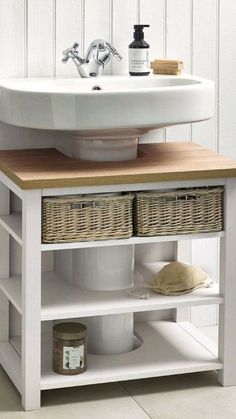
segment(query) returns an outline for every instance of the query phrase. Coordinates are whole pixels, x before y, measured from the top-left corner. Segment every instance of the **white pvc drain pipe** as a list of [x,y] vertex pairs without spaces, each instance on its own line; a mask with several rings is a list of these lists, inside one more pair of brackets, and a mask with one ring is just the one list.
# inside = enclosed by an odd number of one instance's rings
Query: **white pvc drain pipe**
[[[128,289],[133,287],[134,281],[134,245],[118,246],[92,248],[75,250],[73,253],[73,280],[75,285],[83,289],[98,291],[105,295],[107,291]],[[123,314],[99,316],[83,319],[88,328],[88,352],[95,354],[118,354],[132,351],[134,339],[133,334],[133,313]],[[84,139],[74,140],[73,147],[73,157],[80,159],[94,161],[119,161],[132,160],[137,158],[137,150],[138,140],[133,138],[111,139],[96,139]]]
[[[118,246],[80,249],[73,252],[73,268],[74,276],[73,280],[74,284],[80,288],[90,290],[98,290],[101,294],[101,298],[105,297],[107,291],[132,288],[134,283],[134,245],[127,246]],[[128,314],[110,315],[87,318],[86,322],[88,329],[88,349],[90,353],[99,354],[114,354],[128,352],[133,349],[133,314]]]
[[138,138],[124,139],[97,139],[89,138],[85,139],[73,140],[73,148],[72,152],[74,158],[78,158],[82,160],[99,161],[121,161],[134,160],[137,156]]

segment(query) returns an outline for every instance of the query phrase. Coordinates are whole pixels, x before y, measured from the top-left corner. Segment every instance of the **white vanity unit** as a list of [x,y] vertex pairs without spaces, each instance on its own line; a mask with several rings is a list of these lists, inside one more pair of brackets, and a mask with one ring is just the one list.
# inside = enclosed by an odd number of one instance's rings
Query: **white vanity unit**
[[[40,409],[40,390],[60,388],[200,371],[217,370],[220,383],[224,385],[236,385],[235,349],[236,345],[236,300],[236,260],[235,256],[236,240],[236,163],[215,153],[192,143],[170,143],[165,144],[140,145],[137,159],[126,162],[88,162],[67,157],[55,149],[0,151],[1,202],[0,207],[0,241],[1,245],[0,264],[0,317],[0,362],[22,396],[22,403],[26,410]],[[43,197],[69,195],[152,190],[166,190],[179,188],[220,185],[224,187],[224,230],[213,233],[187,234],[147,237],[133,237],[126,239],[45,244],[41,243],[41,206]],[[41,273],[41,253],[85,249],[121,249],[146,243],[176,242],[178,259],[178,242],[184,240],[205,239],[213,237],[220,238],[220,286],[197,290],[190,294],[169,297],[151,293],[150,299],[132,299],[127,296],[127,289],[114,289],[105,291],[81,289],[68,281],[58,265],[51,272]],[[121,353],[88,354],[88,371],[75,377],[59,375],[52,371],[52,322],[69,319],[78,319],[82,322],[91,319],[118,319],[124,316],[128,322],[133,319],[133,313],[155,311],[172,309],[173,320],[134,322],[133,350]],[[220,321],[219,326],[219,349],[215,347],[189,323],[183,321],[182,312],[183,307],[206,305],[219,304]],[[11,277],[9,273],[9,235],[22,247],[22,277]],[[21,315],[21,336],[9,337],[9,306],[10,302]],[[9,195],[11,191],[22,200],[22,213],[9,213]],[[136,267],[137,272],[144,273],[147,280],[161,267],[159,262]]]
[[[178,143],[138,145],[138,140],[141,135],[157,128],[205,120],[212,117],[215,103],[214,83],[194,76],[183,75],[142,77],[112,76],[82,79],[76,78],[9,79],[0,81],[0,120],[7,124],[23,127],[54,131],[56,137],[61,133],[59,143],[61,152],[55,149],[44,149],[0,151],[0,247],[0,362],[22,395],[22,403],[26,410],[40,409],[40,394],[41,390],[208,370],[220,370],[219,381],[225,385],[236,384],[236,365],[234,361],[236,334],[234,325],[236,310],[234,302],[236,263],[234,252],[236,245],[236,223],[234,215],[236,204],[236,163],[192,143]],[[42,200],[47,197],[100,194],[112,193],[115,200],[124,192],[160,190],[208,186],[224,186],[224,228],[218,231],[192,234],[162,235],[101,240],[42,243]],[[201,238],[219,238],[221,243],[221,273],[220,290],[217,285],[177,297],[169,297],[151,293],[150,299],[131,299],[127,293],[134,283],[135,274],[147,282],[163,266],[158,257],[153,263],[136,266],[135,251],[139,245],[175,242],[175,260],[181,259],[180,242]],[[89,355],[87,372],[77,376],[58,375],[52,371],[52,323],[73,319],[86,323],[88,330]],[[187,306],[220,305],[220,327],[219,352],[187,322],[183,311]],[[22,275],[12,277],[10,267],[9,236],[22,248]],[[21,334],[9,333],[11,322],[12,305],[18,313],[21,323]],[[11,213],[10,195],[16,195],[21,201],[21,212]],[[42,262],[44,255],[54,254],[47,273]],[[169,312],[168,321],[161,320],[161,312]],[[137,321],[137,312],[147,313],[141,317],[142,322]]]

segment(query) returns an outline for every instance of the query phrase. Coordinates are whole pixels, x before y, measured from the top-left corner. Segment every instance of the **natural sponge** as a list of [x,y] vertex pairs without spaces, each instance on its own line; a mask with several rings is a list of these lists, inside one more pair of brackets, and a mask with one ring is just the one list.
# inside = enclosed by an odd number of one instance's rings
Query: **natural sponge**
[[171,262],[163,267],[152,279],[150,286],[155,292],[166,295],[179,295],[188,293],[198,288],[207,287],[213,282],[209,279],[208,274],[199,268],[189,264],[185,264],[180,262]]

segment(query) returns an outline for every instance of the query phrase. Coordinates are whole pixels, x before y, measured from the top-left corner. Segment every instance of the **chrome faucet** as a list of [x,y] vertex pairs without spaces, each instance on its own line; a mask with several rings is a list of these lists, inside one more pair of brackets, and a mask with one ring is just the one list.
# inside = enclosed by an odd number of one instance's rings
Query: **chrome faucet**
[[79,73],[82,78],[95,77],[101,75],[104,67],[110,60],[114,56],[119,62],[122,58],[118,51],[108,42],[102,39],[97,39],[90,44],[86,53],[85,58],[81,58],[78,51],[79,45],[77,42],[70,48],[63,51],[63,57],[62,62],[67,63],[69,59],[73,59],[72,60],[76,66]]

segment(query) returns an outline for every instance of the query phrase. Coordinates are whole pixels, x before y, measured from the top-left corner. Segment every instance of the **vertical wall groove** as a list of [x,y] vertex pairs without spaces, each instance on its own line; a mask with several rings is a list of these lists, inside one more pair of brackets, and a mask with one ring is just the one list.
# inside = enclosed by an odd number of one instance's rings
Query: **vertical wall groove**
[[[24,0],[24,76],[27,77],[28,77],[28,0]],[[30,130],[28,129],[27,128],[25,134],[26,138],[26,142],[28,147],[30,146]]]
[[57,56],[56,52],[57,44],[56,46],[57,38],[56,34],[57,30],[57,9],[56,0],[53,0],[53,36],[53,74],[54,78],[56,75],[56,64]]
[[[164,0],[163,15],[163,28],[164,32],[163,41],[163,58],[166,59],[167,55],[167,39],[168,33],[167,18],[168,4],[168,0]],[[164,128],[163,131],[163,141],[166,142],[167,140],[167,135],[166,128]]]
[[163,42],[163,49],[164,57],[162,58],[166,58],[167,56],[167,39],[168,33],[167,18],[168,4],[168,0],[164,0],[163,17],[163,27],[164,31]]
[[85,53],[85,11],[85,0],[81,0],[81,29],[80,33],[81,39],[81,51],[82,57]]
[[191,0],[190,5],[190,46],[189,67],[191,75],[193,71],[193,48],[194,30],[194,26],[193,9],[193,0]]
[[[109,41],[113,46],[113,0],[110,0],[109,3]],[[113,74],[113,59],[111,62],[111,74]]]
[[[194,41],[193,43],[194,37],[194,25],[193,6],[193,0],[191,0],[190,13],[190,22],[191,20],[190,29],[190,64],[189,62],[190,73],[193,74],[193,49]],[[193,128],[192,124],[191,123],[189,127],[190,131],[190,134],[189,132],[190,138],[191,143],[193,139]]]
[[[56,77],[57,69],[57,7],[56,0],[53,0],[53,23],[52,21],[53,27],[53,58],[52,56],[53,62],[53,76]],[[55,146],[56,140],[56,135],[54,134],[52,134],[52,140],[53,146]]]
[[[140,24],[141,22],[141,0],[137,0],[137,24]],[[142,23],[143,25],[143,22]]]
[[216,3],[217,23],[216,33],[217,39],[217,46],[216,67],[216,151],[219,152],[220,146],[219,130],[220,124],[220,117],[219,119],[220,109],[219,97],[220,89],[220,0],[217,0]]
[[24,74],[26,78],[28,75],[28,0],[24,0]]

